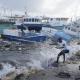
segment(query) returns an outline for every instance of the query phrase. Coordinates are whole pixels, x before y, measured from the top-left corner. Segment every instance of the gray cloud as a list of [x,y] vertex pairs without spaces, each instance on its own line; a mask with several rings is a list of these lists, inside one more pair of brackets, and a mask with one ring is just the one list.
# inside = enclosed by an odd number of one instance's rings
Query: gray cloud
[[[55,15],[69,15],[68,11],[69,11],[75,10],[73,9],[77,6],[79,6],[80,0],[58,0],[54,1],[56,0],[50,0],[48,1],[50,2],[51,1],[53,3],[51,5],[53,6],[51,8],[53,9],[48,8],[50,6],[45,5],[45,4],[47,3],[45,2],[49,0],[4,0],[0,0],[0,4],[4,6],[2,7],[8,8],[14,10],[18,10],[23,11],[28,10],[28,12],[32,12],[45,14],[49,14],[52,15],[50,14]],[[43,8],[44,4],[45,6],[46,7],[46,9],[43,9]],[[55,1],[59,1],[60,2],[55,3],[57,2]],[[55,4],[57,5],[52,5]],[[76,11],[72,11],[74,12]]]
[[[68,0],[70,1],[64,0],[62,0],[62,1],[58,3],[52,13],[54,13],[56,16],[56,14],[59,15],[57,14],[62,15],[60,14],[64,15],[65,12],[69,9],[75,8],[76,2],[76,0],[72,1],[74,0]],[[71,6],[72,6],[72,7],[71,8]]]
[[30,11],[38,11],[38,7],[39,8],[41,4],[41,0],[0,0],[0,3],[4,5],[5,7],[15,10],[15,9],[18,10],[25,10],[25,8],[29,10]]

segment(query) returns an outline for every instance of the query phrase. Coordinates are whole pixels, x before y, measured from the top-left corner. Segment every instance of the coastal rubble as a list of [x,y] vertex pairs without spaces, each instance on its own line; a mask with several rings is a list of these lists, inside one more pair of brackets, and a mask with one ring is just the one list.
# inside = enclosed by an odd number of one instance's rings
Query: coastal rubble
[[[2,44],[1,48],[0,46],[0,62],[6,62],[4,61],[11,63],[15,66],[15,70],[14,73],[9,74],[6,79],[3,80],[16,80],[18,77],[18,80],[64,80],[64,79],[67,80],[73,80],[79,78],[80,72],[79,68],[80,64],[80,63],[79,59],[80,60],[76,55],[76,53],[80,52],[80,45],[77,45],[77,41],[76,43],[75,41],[70,43],[71,47],[71,53],[66,57],[66,61],[63,65],[62,61],[61,63],[62,59],[60,59],[60,62],[58,67],[48,66],[51,64],[56,60],[57,54],[61,51],[58,49],[56,49],[56,45],[50,45],[50,42],[46,42],[41,44],[40,43],[36,44],[26,44],[26,45],[24,44],[12,42],[10,43],[9,41],[9,43],[5,41]],[[62,78],[59,76],[58,77],[59,72],[60,74],[61,72],[65,74],[65,73],[70,74],[70,77]],[[10,79],[12,76],[15,79]],[[5,45],[9,45],[10,46],[5,46]],[[64,76],[63,74],[62,76]],[[9,77],[10,75],[11,77]],[[15,48],[16,47],[18,48]],[[21,76],[21,79],[20,78]]]

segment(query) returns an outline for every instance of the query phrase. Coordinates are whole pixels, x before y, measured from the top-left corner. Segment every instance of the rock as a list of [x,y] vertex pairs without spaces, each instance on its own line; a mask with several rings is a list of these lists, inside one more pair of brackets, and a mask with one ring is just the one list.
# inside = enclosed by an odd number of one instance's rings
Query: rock
[[48,66],[48,68],[57,67],[58,67],[58,63],[55,61],[54,60],[52,57],[51,59],[49,59],[47,64]]
[[79,69],[80,71],[80,67],[79,65]]
[[80,49],[78,52],[77,51],[75,55],[77,56],[80,56]]
[[11,45],[8,44],[3,47],[10,48]]
[[80,76],[79,78],[75,78],[75,80],[80,80]]
[[58,67],[58,63],[56,62],[54,62],[50,65],[53,67]]
[[3,65],[1,63],[0,65],[0,70],[4,69],[3,68]]
[[72,57],[68,58],[69,61],[73,61],[76,60],[76,56],[70,56]]
[[76,44],[80,45],[80,41]]
[[64,78],[70,78],[72,76],[68,73],[64,72],[59,72],[57,76],[57,77]]
[[21,74],[17,76],[16,75],[15,80],[25,80],[25,78],[24,74]]

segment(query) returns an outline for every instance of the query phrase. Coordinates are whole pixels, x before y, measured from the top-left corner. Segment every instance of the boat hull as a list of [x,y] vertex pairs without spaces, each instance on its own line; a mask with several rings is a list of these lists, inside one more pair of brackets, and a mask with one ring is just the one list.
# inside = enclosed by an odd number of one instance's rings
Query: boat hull
[[21,25],[17,25],[17,28],[20,29],[28,29],[29,31],[34,30],[38,32],[40,32],[42,30],[43,24],[23,24]]
[[33,24],[29,23],[31,24],[27,23],[28,24],[24,23],[25,26],[30,27],[42,27],[43,25],[44,24],[39,24],[35,23]]
[[43,35],[39,36],[41,35],[37,36],[25,37],[21,37],[9,35],[2,34],[1,37],[3,39],[10,41],[15,41],[24,43],[33,42],[42,42],[46,41],[47,37]]

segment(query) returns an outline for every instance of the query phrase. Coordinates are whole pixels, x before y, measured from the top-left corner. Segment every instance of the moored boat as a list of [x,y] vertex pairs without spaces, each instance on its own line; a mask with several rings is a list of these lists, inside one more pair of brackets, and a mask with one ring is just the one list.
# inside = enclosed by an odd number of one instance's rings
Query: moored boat
[[18,20],[20,21],[15,23],[17,24],[15,24],[17,28],[15,31],[15,29],[13,30],[7,30],[7,29],[3,31],[2,38],[6,40],[14,41],[25,42],[43,42],[47,39],[47,35],[41,32],[43,24],[41,18],[39,17],[33,17],[35,18],[31,17],[26,17],[28,18],[24,18],[20,20]]
[[79,39],[80,35],[80,20],[75,20],[77,21],[74,21],[65,26],[63,30],[68,34],[73,36],[74,37],[78,37]]

